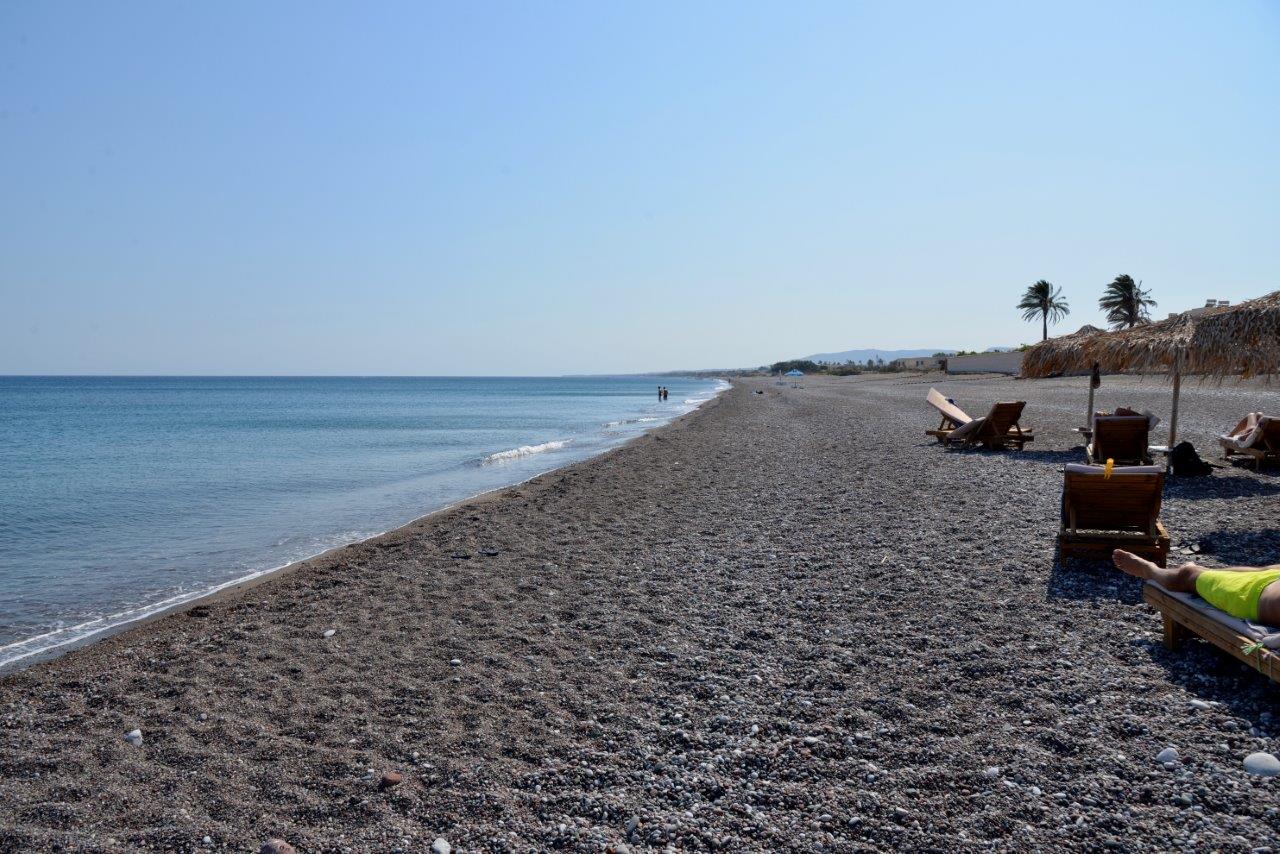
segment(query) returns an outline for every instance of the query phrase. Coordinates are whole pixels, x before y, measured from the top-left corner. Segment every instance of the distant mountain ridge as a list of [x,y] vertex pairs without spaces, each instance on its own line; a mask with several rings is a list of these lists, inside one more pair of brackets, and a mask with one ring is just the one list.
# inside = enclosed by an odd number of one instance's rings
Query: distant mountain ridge
[[[932,356],[937,353],[954,354],[960,351],[954,348],[927,348],[888,350],[871,348],[825,353],[819,353],[804,357],[801,359],[817,362],[843,363],[849,361],[865,363],[869,360],[881,359],[886,363],[902,358],[915,358]],[[997,352],[1018,349],[1014,347],[989,347],[985,352]]]
[[805,360],[816,362],[827,362],[842,363],[849,361],[864,363],[869,360],[882,359],[887,363],[900,358],[911,358],[931,356],[936,353],[942,352],[950,354],[958,351],[954,349],[942,348],[932,348],[889,350],[871,348],[825,353],[820,353],[804,357]]

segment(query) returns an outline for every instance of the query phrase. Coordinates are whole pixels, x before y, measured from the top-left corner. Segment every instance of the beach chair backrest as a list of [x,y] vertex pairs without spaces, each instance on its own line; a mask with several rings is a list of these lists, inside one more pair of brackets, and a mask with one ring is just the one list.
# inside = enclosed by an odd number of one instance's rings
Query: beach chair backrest
[[1105,476],[1105,468],[1101,466],[1066,465],[1064,475],[1064,522],[1071,530],[1080,529],[1111,531],[1138,531],[1154,535],[1161,506],[1165,474],[1160,466],[1114,467],[1109,478]]
[[1093,447],[1093,459],[1103,461],[1110,458],[1118,462],[1131,461],[1139,461],[1147,459],[1149,442],[1149,420],[1145,415],[1096,416],[1094,424]]
[[985,421],[983,432],[992,436],[1003,436],[1020,420],[1026,402],[1001,402],[994,404]]
[[927,396],[927,402],[939,411],[945,421],[956,427],[969,423],[972,419],[969,415],[935,389],[931,388]]
[[1280,452],[1280,418],[1263,416],[1259,420],[1258,429],[1262,432],[1257,443],[1270,452]]

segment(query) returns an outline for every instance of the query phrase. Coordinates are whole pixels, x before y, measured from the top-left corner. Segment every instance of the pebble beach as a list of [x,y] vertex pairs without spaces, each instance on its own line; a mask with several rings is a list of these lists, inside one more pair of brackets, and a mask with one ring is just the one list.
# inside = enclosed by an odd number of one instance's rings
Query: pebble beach
[[[803,378],[799,387],[748,377],[699,409],[618,449],[426,517],[396,531],[330,553],[0,679],[0,851],[253,851],[275,839],[300,852],[752,850],[806,851],[973,850],[1269,851],[1280,836],[1280,779],[1249,772],[1247,755],[1280,752],[1280,703],[1273,683],[1199,639],[1166,651],[1159,616],[1141,600],[1139,582],[1102,563],[1055,559],[1063,464],[1080,460],[1088,380],[890,375]],[[1280,473],[1220,463],[1209,478],[1169,479],[1162,516],[1178,560],[1213,566],[1280,563]],[[933,386],[977,416],[999,400],[1023,400],[1036,438],[1023,452],[949,451],[924,435],[937,421],[923,400]],[[1219,457],[1213,437],[1276,399],[1268,385],[1184,385],[1179,430],[1209,460]],[[1096,405],[1168,412],[1171,386],[1158,378],[1105,377]]]

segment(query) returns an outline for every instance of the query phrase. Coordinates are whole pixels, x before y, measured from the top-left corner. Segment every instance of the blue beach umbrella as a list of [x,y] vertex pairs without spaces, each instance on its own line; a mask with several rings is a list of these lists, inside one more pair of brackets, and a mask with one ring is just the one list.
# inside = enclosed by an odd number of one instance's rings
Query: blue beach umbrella
[[789,377],[797,377],[804,376],[803,372],[797,369],[793,369],[784,374]]

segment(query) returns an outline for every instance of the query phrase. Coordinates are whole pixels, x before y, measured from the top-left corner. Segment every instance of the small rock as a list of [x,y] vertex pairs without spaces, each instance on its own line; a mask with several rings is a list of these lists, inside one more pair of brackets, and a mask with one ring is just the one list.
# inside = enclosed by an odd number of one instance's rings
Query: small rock
[[462,665],[462,659],[454,658],[449,661],[450,666],[458,667]]
[[1193,708],[1202,711],[1208,710],[1212,708],[1211,704],[1203,700],[1195,699],[1190,701],[1189,705]]
[[277,838],[273,838],[264,843],[259,850],[259,854],[296,854],[296,849],[288,842]]
[[993,779],[999,776],[1000,770],[998,767],[992,766],[984,769],[983,773],[984,777]]
[[451,854],[452,849],[450,843],[442,837],[438,837],[432,842],[431,851],[435,854]]
[[384,790],[398,785],[403,781],[403,776],[400,772],[394,771],[387,771],[382,774],[379,783],[379,788]]
[[1166,747],[1155,756],[1156,761],[1162,764],[1177,762],[1179,759],[1179,755],[1177,751],[1174,747]]
[[137,748],[143,744],[143,736],[140,729],[134,729],[124,734],[124,740]]
[[1259,751],[1252,753],[1245,758],[1243,762],[1245,770],[1252,774],[1263,776],[1280,776],[1280,759],[1269,753]]
[[336,633],[336,629],[331,628],[323,632],[323,638],[329,638],[333,637]]

